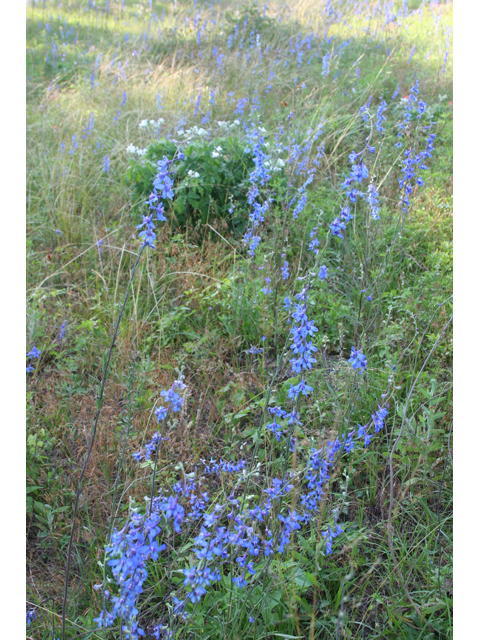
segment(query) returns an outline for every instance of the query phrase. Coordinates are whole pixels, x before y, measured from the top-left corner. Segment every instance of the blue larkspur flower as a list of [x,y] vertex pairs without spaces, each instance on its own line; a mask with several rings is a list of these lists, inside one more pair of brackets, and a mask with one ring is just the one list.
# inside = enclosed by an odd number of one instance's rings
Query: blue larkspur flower
[[60,333],[58,339],[58,340],[62,340],[64,336],[67,323],[68,322],[64,321],[61,326],[60,329]]
[[26,354],[26,357],[33,358],[31,359],[39,358],[40,354],[41,356],[41,351],[38,350],[35,345],[34,345],[30,351]]
[[331,223],[330,227],[332,234],[332,235],[337,236],[342,239],[343,239],[344,236],[341,232],[342,229],[346,229],[346,226],[344,222],[342,222],[338,217]]
[[366,369],[367,365],[367,359],[365,355],[361,352],[356,350],[353,345],[351,348],[351,355],[348,361],[352,366],[353,369],[360,369],[361,372]]
[[326,266],[325,265],[321,265],[319,271],[318,276],[320,280],[322,280],[326,279],[328,274],[328,270]]
[[28,625],[29,625],[37,618],[35,610],[31,609],[33,610],[28,610],[26,613],[26,621]]

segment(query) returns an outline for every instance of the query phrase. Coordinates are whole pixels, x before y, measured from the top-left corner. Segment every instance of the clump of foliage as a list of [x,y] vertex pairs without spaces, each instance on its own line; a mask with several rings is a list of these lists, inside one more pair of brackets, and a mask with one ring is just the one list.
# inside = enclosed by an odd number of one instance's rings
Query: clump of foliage
[[[188,225],[195,227],[200,223],[205,224],[218,219],[224,220],[232,233],[238,236],[244,232],[248,221],[248,176],[254,165],[252,154],[245,150],[238,137],[229,136],[217,138],[210,142],[202,137],[182,144],[183,157],[176,165],[172,177],[175,187],[175,198],[170,204],[166,198],[161,200],[170,216],[172,226],[184,228]],[[150,193],[152,182],[157,170],[157,164],[164,156],[171,157],[175,154],[178,145],[172,141],[163,138],[149,145],[144,155],[138,159],[131,159],[124,179],[131,185],[138,199],[144,200]]]

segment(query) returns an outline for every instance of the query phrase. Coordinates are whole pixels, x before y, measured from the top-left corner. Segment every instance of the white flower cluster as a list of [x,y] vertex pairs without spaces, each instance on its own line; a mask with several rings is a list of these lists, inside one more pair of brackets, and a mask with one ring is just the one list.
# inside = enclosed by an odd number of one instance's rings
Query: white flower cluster
[[188,176],[190,176],[192,178],[199,178],[200,176],[200,174],[199,173],[195,171],[189,170],[188,172]]
[[217,125],[222,128],[227,130],[230,129],[234,128],[240,125],[241,124],[239,120],[237,119],[230,123],[225,121],[217,121]]
[[159,118],[157,121],[153,120],[149,120],[145,119],[140,122],[139,124],[139,128],[144,129],[152,127],[159,127],[166,121],[162,118]]
[[264,165],[266,169],[270,169],[274,172],[277,172],[281,170],[285,165],[285,161],[279,158],[275,161],[271,160],[266,160],[264,164]]
[[213,159],[214,158],[219,157],[222,152],[223,152],[223,148],[221,146],[217,146],[214,150],[211,155]]
[[202,137],[207,136],[209,132],[201,127],[193,126],[192,128],[188,129],[185,131],[184,129],[180,129],[177,131],[177,135],[180,136],[187,138],[196,137],[194,136]]
[[135,147],[132,143],[126,149],[127,153],[135,154],[139,156],[143,156],[146,154],[147,150],[146,148],[143,149]]

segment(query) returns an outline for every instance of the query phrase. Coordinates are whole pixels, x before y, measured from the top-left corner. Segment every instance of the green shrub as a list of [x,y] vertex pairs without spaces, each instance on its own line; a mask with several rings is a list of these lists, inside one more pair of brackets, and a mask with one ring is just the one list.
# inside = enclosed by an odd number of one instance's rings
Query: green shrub
[[[173,175],[175,186],[175,197],[173,202],[163,201],[164,207],[170,206],[170,222],[175,227],[196,226],[217,219],[225,220],[230,231],[236,235],[242,234],[245,230],[248,220],[248,208],[247,195],[249,183],[248,176],[254,166],[253,158],[249,152],[245,151],[239,139],[234,137],[223,137],[210,142],[200,138],[187,144],[183,147],[184,158],[176,163],[176,169]],[[125,176],[126,182],[132,186],[138,199],[147,199],[157,168],[157,162],[165,156],[173,158],[177,150],[177,144],[166,139],[161,139],[149,145],[144,156],[139,160],[132,159]]]

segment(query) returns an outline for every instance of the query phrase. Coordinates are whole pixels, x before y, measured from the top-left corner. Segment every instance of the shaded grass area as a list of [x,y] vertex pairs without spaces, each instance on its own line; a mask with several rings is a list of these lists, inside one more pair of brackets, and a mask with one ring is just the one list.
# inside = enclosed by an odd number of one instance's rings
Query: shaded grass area
[[[133,191],[124,178],[130,158],[127,145],[145,148],[157,137],[178,138],[180,128],[205,127],[213,142],[223,134],[218,121],[245,117],[254,104],[272,147],[280,127],[300,144],[309,130],[323,123],[321,165],[308,191],[308,203],[296,225],[289,225],[286,251],[291,273],[287,293],[296,294],[295,276],[314,266],[307,248],[313,226],[326,243],[329,225],[343,204],[341,184],[349,170],[349,152],[359,148],[372,127],[358,118],[358,110],[372,95],[372,115],[383,97],[390,107],[386,136],[378,136],[373,173],[381,184],[381,225],[373,228],[359,207],[354,230],[343,243],[328,243],[323,257],[331,272],[325,286],[312,285],[312,316],[317,327],[318,367],[310,374],[315,396],[302,404],[302,425],[292,471],[301,470],[309,450],[366,421],[391,379],[390,415],[386,431],[368,450],[359,448],[334,470],[317,525],[303,532],[288,554],[265,565],[262,589],[256,582],[249,596],[264,616],[252,625],[242,599],[223,581],[194,612],[190,629],[180,627],[178,637],[239,638],[301,637],[402,638],[452,637],[451,326],[452,258],[452,101],[450,47],[451,5],[408,3],[412,14],[387,23],[385,14],[366,5],[357,12],[334,3],[334,15],[314,4],[269,5],[264,18],[261,7],[234,4],[119,2],[93,3],[76,1],[58,5],[40,1],[27,6],[27,350],[34,342],[42,351],[27,390],[27,600],[37,605],[54,596],[54,604],[41,604],[36,633],[49,638],[50,612],[59,616],[74,492],[87,447],[104,357],[138,247],[135,227],[141,220]],[[264,427],[265,394],[290,331],[280,305],[267,304],[259,292],[264,283],[261,258],[248,262],[243,245],[220,219],[177,227],[171,217],[159,230],[156,252],[148,252],[137,274],[122,323],[97,441],[86,475],[75,538],[68,619],[70,637],[95,627],[93,620],[104,605],[93,585],[99,583],[110,524],[121,527],[132,504],[144,504],[153,470],[147,462],[137,465],[130,456],[149,440],[155,428],[154,404],[181,372],[189,393],[162,450],[158,486],[166,491],[203,458],[254,459],[264,465],[252,493],[281,468],[283,451]],[[391,99],[398,86],[403,98],[416,77],[435,124],[436,142],[424,188],[418,188],[407,216],[398,208],[400,164],[393,123],[402,115],[402,103]],[[185,559],[178,536],[168,532],[169,553],[152,566],[141,615],[147,631],[167,616],[166,600],[181,580],[170,568],[182,569]],[[276,250],[285,194],[278,176],[278,200],[266,222],[265,255]],[[346,527],[332,555],[325,555],[321,531],[333,508]],[[352,342],[368,350],[369,372],[359,383],[346,363]],[[285,366],[275,380],[274,397],[284,403],[291,375]],[[227,478],[224,485],[209,482],[213,502],[234,487]],[[159,133],[139,125],[141,120],[164,118]],[[249,346],[265,344],[259,358],[248,353]],[[322,76],[323,58],[331,54],[329,74]],[[401,437],[390,462],[392,447],[406,421]],[[238,100],[248,100],[241,114]],[[408,142],[416,143],[413,126]]]

